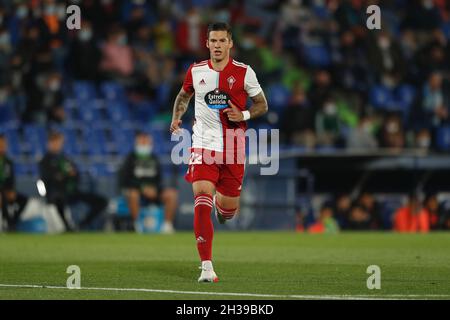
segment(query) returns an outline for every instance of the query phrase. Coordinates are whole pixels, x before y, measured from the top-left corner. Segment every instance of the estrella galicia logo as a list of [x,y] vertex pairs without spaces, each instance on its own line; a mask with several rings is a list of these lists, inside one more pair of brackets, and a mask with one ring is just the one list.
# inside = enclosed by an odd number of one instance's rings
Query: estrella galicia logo
[[229,95],[225,93],[220,91],[219,89],[215,89],[215,90],[208,92],[205,96],[205,101],[209,108],[216,109],[223,109],[227,107],[228,107],[228,101],[230,100]]

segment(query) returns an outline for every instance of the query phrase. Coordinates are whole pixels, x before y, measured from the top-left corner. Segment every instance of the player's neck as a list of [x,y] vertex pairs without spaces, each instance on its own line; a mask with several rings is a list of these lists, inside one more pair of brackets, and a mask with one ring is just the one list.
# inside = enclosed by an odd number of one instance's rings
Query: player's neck
[[230,55],[222,60],[218,61],[212,58],[210,59],[211,63],[212,66],[215,71],[224,71],[222,70],[226,67],[230,60]]

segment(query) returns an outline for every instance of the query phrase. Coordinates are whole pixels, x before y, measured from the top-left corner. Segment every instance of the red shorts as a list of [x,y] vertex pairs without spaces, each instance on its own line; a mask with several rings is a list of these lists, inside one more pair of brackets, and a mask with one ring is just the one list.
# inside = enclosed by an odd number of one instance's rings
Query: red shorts
[[217,191],[226,196],[232,197],[236,197],[240,196],[244,174],[245,167],[244,163],[236,161],[230,164],[225,161],[220,162],[214,161],[211,157],[217,158],[222,155],[219,153],[214,151],[203,149],[191,149],[191,156],[189,162],[189,166],[185,178],[188,182],[192,183],[196,181],[206,180],[212,182],[215,186]]

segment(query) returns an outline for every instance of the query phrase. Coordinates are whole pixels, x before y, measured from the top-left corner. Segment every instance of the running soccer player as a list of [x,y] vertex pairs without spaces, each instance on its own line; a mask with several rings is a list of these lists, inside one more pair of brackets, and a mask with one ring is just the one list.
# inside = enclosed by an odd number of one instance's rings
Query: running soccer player
[[[232,218],[238,212],[241,189],[244,174],[245,152],[245,136],[236,132],[244,132],[247,127],[246,121],[264,115],[268,109],[266,98],[252,68],[231,58],[230,51],[233,46],[231,27],[225,23],[213,23],[208,26],[206,46],[210,52],[210,59],[190,65],[182,87],[175,100],[170,131],[175,134],[180,128],[181,118],[186,111],[191,98],[195,93],[195,119],[189,168],[185,178],[192,184],[195,199],[194,206],[194,231],[201,260],[201,273],[198,282],[217,282],[218,278],[213,268],[212,259],[213,226],[211,218],[211,211],[214,206],[217,220],[222,223]],[[254,102],[250,108],[246,110],[247,96]]]

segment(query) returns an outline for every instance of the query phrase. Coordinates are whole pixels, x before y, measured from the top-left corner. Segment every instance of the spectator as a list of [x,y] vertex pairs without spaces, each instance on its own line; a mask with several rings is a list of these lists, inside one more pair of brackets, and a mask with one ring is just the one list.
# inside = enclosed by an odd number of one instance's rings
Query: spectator
[[347,229],[348,227],[348,221],[352,204],[352,201],[350,195],[346,193],[345,193],[338,195],[335,200],[334,209],[334,216],[341,230],[342,229]]
[[6,156],[7,148],[7,141],[5,135],[0,135],[0,209],[2,217],[3,225],[0,225],[0,230],[15,231],[20,218],[20,216],[28,201],[27,197],[18,193],[15,189],[15,183],[14,166],[12,161]]
[[[48,202],[55,205],[59,214],[62,219],[67,230],[72,231],[76,229],[85,229],[89,227],[96,217],[100,215],[107,205],[107,200],[101,196],[92,193],[83,192],[79,190],[79,173],[74,163],[66,156],[62,152],[64,144],[64,137],[61,133],[55,132],[51,132],[48,138],[48,151],[40,163],[40,174],[46,188],[46,196]],[[75,204],[81,202],[88,205],[90,210],[82,221],[77,226],[73,226],[65,216],[65,212],[66,206]]]
[[308,227],[308,232],[311,233],[336,233],[339,231],[339,227],[337,223],[333,217],[333,209],[331,205],[327,204],[326,204],[320,209],[319,218],[316,223],[313,224]]
[[430,123],[426,124],[436,127],[444,123],[448,122],[449,118],[450,99],[450,95],[447,89],[444,87],[442,75],[438,72],[434,72],[429,76],[428,80],[423,89],[421,104],[422,108],[424,112],[425,119],[429,119]]
[[370,230],[371,228],[372,218],[369,212],[360,204],[356,204],[351,208],[348,220],[348,228],[351,230]]
[[306,95],[302,87],[297,86],[293,92],[287,107],[282,114],[281,125],[281,130],[283,137],[283,142],[289,144],[301,145],[309,148],[313,148],[315,144],[314,125],[314,115],[312,107],[307,100]]
[[429,151],[431,147],[432,141],[430,130],[423,128],[416,133],[415,138],[415,147],[422,150],[427,151]]
[[381,211],[379,203],[376,200],[372,193],[368,192],[369,191],[364,191],[359,197],[357,201],[358,203],[370,217],[369,222],[368,229],[374,230],[381,229],[382,227]]
[[425,197],[424,204],[424,209],[426,210],[429,217],[430,227],[431,230],[437,230],[439,227],[439,221],[441,217],[445,215],[444,209],[441,205],[440,207],[438,200],[437,195],[436,193],[430,193]]
[[143,132],[138,132],[135,138],[135,150],[127,156],[120,170],[120,187],[124,190],[127,200],[130,214],[133,220],[137,219],[139,214],[141,203],[147,204],[151,203],[164,204],[165,220],[162,228],[162,232],[167,233],[174,233],[173,223],[175,216],[177,205],[177,191],[172,188],[163,188],[161,172],[161,166],[158,157],[153,154],[153,138],[149,135]]
[[97,46],[94,31],[91,22],[86,20],[82,20],[82,29],[78,31],[76,36],[71,45],[68,58],[69,68],[74,78],[78,80],[83,80],[94,81],[98,80],[98,68],[101,57],[101,52]]
[[429,232],[430,228],[430,219],[427,211],[421,207],[419,199],[417,195],[411,194],[406,205],[398,209],[394,214],[394,230],[398,232],[420,232],[425,233]]
[[336,103],[334,99],[330,98],[325,101],[323,106],[317,113],[315,117],[315,126],[317,137],[317,144],[324,146],[334,146],[338,141],[340,133],[341,124],[338,116],[338,112]]
[[370,117],[364,117],[360,119],[357,127],[352,129],[351,130],[347,138],[347,148],[352,149],[368,151],[372,151],[378,149],[378,143],[374,135],[374,127]]
[[102,50],[102,57],[100,65],[101,69],[105,74],[106,78],[124,82],[126,83],[128,78],[131,76],[134,70],[133,61],[133,57],[131,48],[127,42],[127,36],[125,31],[119,27],[114,27],[108,35],[107,40],[103,45]]
[[386,117],[379,133],[379,145],[384,148],[387,148],[393,150],[402,150],[405,146],[405,134],[403,129],[403,125],[401,119],[397,114],[391,114],[386,116]]

